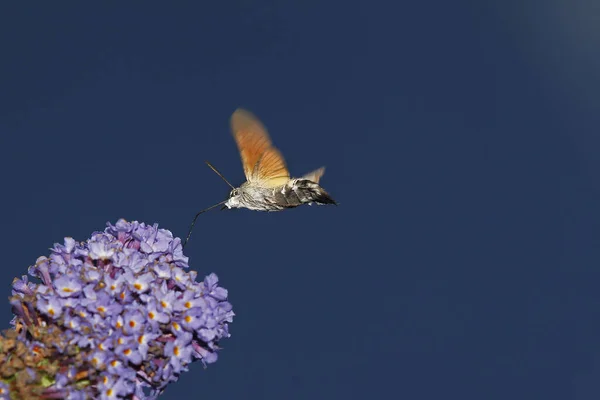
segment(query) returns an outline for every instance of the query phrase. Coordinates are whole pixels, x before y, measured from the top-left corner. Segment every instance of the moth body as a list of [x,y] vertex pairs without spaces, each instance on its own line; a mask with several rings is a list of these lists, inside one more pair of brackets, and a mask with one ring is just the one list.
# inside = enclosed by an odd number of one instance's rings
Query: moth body
[[310,204],[315,203],[320,205],[329,204],[337,204],[327,192],[316,183],[308,179],[299,178],[295,178],[283,185],[272,188],[262,187],[246,182],[239,187],[231,191],[229,199],[224,205],[228,208],[246,208],[257,211],[280,211],[289,208],[293,208],[305,204]]

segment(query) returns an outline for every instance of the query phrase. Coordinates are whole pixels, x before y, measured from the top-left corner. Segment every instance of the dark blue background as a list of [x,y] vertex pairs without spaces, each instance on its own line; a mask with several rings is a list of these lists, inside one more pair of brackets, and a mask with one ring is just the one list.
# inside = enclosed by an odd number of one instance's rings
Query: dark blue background
[[[0,162],[2,186],[2,276],[4,297],[10,295],[10,282],[65,235],[81,240],[119,218],[155,223],[183,237],[195,212],[225,198],[230,189],[202,161],[211,160],[234,185],[244,181],[240,160],[228,126],[229,115],[241,105],[262,118],[295,176],[326,164],[323,185],[341,205],[337,207],[307,207],[271,214],[247,211],[213,212],[201,216],[186,253],[201,276],[215,271],[229,292],[236,316],[218,362],[205,370],[197,364],[163,398],[250,399],[593,399],[600,394],[599,210],[600,155],[599,136],[600,43],[599,12],[593,1],[309,1],[237,1],[178,3],[121,2],[102,6],[42,2],[19,6],[3,4],[0,11]],[[7,327],[11,316],[7,302],[1,315]]]

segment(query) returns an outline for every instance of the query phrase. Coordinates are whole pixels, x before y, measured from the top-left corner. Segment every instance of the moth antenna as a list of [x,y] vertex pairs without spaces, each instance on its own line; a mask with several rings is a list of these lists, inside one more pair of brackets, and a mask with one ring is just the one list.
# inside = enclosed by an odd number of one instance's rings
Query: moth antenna
[[216,207],[226,202],[228,200],[225,200],[202,210],[197,213],[194,218],[191,225],[185,241],[182,246],[184,249],[191,235],[194,226],[199,215]]
[[235,187],[219,172],[210,162],[206,161],[204,162],[220,177],[233,189],[235,189]]

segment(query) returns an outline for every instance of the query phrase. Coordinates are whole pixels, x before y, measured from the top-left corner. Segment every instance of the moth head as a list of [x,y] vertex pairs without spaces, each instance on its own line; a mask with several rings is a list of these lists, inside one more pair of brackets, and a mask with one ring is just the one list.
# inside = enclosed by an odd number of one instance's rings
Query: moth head
[[229,195],[229,199],[234,198],[240,196],[240,190],[239,188],[235,188],[231,190]]
[[227,208],[231,209],[232,208],[236,208],[240,206],[241,194],[241,190],[238,188],[233,188],[229,194],[229,196],[228,200],[224,204]]

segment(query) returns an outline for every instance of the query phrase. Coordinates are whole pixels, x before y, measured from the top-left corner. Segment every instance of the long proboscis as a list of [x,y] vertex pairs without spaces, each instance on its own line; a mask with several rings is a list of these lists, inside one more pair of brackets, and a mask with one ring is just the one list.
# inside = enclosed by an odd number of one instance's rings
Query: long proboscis
[[[202,210],[196,214],[190,227],[188,234],[184,243],[185,244],[182,245],[183,249],[189,240],[192,231],[198,216],[203,213],[212,209],[226,202],[228,200],[224,200],[224,201],[218,203],[203,210]],[[235,189],[235,187],[216,169],[210,162],[205,160],[205,163],[220,177],[233,189]]]
[[202,210],[197,213],[194,218],[191,225],[185,241],[182,246],[184,249],[186,245],[189,240],[190,237],[198,216],[205,212],[210,210],[220,205],[224,204],[227,200],[225,200],[220,202]]

